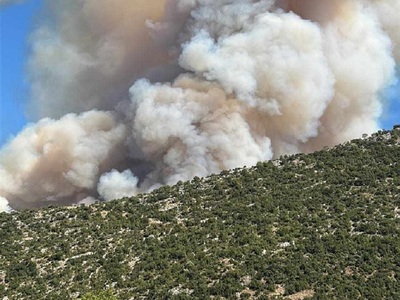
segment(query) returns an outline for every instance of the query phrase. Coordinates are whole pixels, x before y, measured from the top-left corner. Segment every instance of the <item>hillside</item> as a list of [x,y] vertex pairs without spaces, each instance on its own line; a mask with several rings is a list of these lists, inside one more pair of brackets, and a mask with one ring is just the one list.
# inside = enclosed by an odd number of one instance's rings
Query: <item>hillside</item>
[[237,169],[175,185],[163,187],[149,194],[87,206],[71,207],[58,207],[0,215],[0,278],[0,298],[7,299],[76,299],[89,292],[97,293],[107,287],[120,299],[381,299],[400,299],[400,220],[399,216],[400,196],[400,130],[380,132],[366,139],[355,140],[333,148],[307,155],[300,154],[258,164],[254,167]]

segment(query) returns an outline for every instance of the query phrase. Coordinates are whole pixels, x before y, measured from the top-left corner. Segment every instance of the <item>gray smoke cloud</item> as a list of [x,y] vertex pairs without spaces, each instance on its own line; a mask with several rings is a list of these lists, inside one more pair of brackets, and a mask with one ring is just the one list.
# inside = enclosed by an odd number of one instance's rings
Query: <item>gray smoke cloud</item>
[[47,15],[51,16],[32,35],[32,55],[28,63],[32,94],[29,110],[32,119],[38,121],[28,126],[0,151],[0,207],[17,209],[37,207],[52,204],[92,203],[96,200],[108,200],[151,190],[161,185],[219,172],[224,169],[254,165],[259,161],[272,159],[284,154],[312,151],[348,140],[376,130],[382,107],[380,92],[393,81],[396,62],[400,57],[399,15],[400,2],[395,0],[334,0],[330,1],[310,0],[225,0],[221,1],[201,0],[111,0],[53,0],[47,2]]
[[24,2],[26,0],[0,0],[0,9],[3,6],[10,4],[16,4]]

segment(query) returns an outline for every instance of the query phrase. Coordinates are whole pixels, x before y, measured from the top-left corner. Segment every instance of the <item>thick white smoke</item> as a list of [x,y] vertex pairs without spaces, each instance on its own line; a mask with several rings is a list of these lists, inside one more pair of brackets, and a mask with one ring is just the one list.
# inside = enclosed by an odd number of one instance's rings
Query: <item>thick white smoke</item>
[[98,192],[103,200],[111,200],[120,198],[125,197],[133,196],[137,194],[137,190],[138,180],[129,169],[121,173],[113,169],[111,172],[105,174],[100,178],[98,186]]
[[400,18],[398,18],[398,13],[400,10],[400,1],[396,0],[373,0],[368,2],[366,3],[372,6],[372,13],[376,14],[383,29],[389,36],[393,44],[393,53],[397,61],[400,61]]
[[7,212],[11,211],[11,209],[9,205],[8,200],[3,197],[0,197],[0,212]]
[[240,166],[247,166],[285,154],[313,150],[339,143],[377,129],[377,120],[381,112],[380,94],[394,79],[395,60],[400,58],[399,14],[400,2],[396,0],[302,0],[220,0],[161,0],[157,1],[137,0],[51,0],[47,6],[49,19],[32,34],[32,55],[29,64],[32,93],[30,112],[33,119],[49,117],[29,126],[0,152],[0,196],[3,204],[8,200],[13,208],[38,207],[49,204],[92,203],[95,199],[108,200],[149,190],[162,184],[170,184]]
[[69,114],[56,121],[49,119],[43,119],[36,124],[30,125],[21,132],[18,136],[2,149],[0,156],[0,194],[11,202],[14,208],[34,207],[41,202],[57,202],[66,204],[81,200],[92,194],[96,187],[100,175],[118,164],[126,158],[126,151],[124,147],[124,142],[126,138],[125,126],[117,123],[112,113],[106,112],[91,111],[79,115]]

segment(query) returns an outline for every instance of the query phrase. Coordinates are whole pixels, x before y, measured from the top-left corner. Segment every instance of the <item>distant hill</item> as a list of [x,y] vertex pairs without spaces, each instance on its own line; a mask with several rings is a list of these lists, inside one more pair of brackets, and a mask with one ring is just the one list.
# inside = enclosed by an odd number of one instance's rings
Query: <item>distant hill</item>
[[149,194],[89,206],[69,207],[52,207],[35,211],[23,211],[10,214],[0,214],[0,299],[74,299],[78,298],[95,299],[95,295],[106,289],[118,299],[394,299],[400,299],[400,129],[381,131],[368,138],[356,140],[325,150],[306,155],[285,156],[278,160],[258,164],[254,167],[224,171],[220,174],[163,187]]

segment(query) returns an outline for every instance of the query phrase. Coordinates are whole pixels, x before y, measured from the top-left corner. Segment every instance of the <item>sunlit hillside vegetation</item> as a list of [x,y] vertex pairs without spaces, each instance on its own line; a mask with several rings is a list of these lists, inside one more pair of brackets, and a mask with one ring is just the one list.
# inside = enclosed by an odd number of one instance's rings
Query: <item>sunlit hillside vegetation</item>
[[7,299],[94,299],[109,294],[111,299],[370,299],[400,299],[400,217],[400,129],[390,131],[382,131],[368,138],[352,141],[334,148],[307,155],[300,154],[258,164],[254,167],[225,171],[220,174],[163,187],[149,194],[87,206],[71,207],[55,207],[34,211],[23,211],[10,214],[0,214],[0,287],[0,298]]

